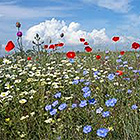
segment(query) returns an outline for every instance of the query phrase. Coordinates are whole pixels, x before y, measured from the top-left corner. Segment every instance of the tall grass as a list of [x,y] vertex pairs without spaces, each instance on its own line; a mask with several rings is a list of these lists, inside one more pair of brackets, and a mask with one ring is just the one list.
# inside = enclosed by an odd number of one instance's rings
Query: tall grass
[[[46,53],[42,53],[40,59],[35,56],[28,54],[22,58],[18,53],[1,59],[0,62],[0,140],[22,140],[20,139],[29,140],[55,140],[59,139],[64,140],[99,140],[103,138],[97,135],[97,130],[101,128],[105,128],[109,130],[104,139],[109,140],[140,140],[139,127],[139,123],[140,115],[139,110],[140,96],[140,61],[139,52],[125,52],[125,55],[120,56],[119,52],[98,52],[96,53],[78,53],[73,62],[70,62],[63,53],[54,53],[50,54]],[[52,110],[48,111],[45,109],[46,105],[52,105],[55,100],[58,100],[58,104],[52,109],[57,109],[57,113],[54,115],[49,114]],[[106,101],[113,98],[117,99],[116,104],[111,107],[107,107]],[[84,93],[82,90],[85,86],[89,87],[90,95],[84,98]],[[85,134],[83,130],[86,125],[90,125],[92,129],[89,133]],[[61,103],[67,103],[67,107],[60,111],[59,107]],[[80,107],[81,100],[86,100],[88,104],[83,107]],[[107,117],[103,117],[103,112],[109,111],[110,115]],[[59,92],[61,92],[61,98],[55,98],[54,95]],[[109,74],[114,74],[114,79],[110,80],[108,79]],[[123,71],[123,75],[116,75],[117,70]],[[97,61],[96,57],[97,53],[102,57]],[[28,61],[26,56],[31,56],[32,60]],[[89,100],[94,98],[95,100],[91,105]],[[72,108],[73,103],[77,104],[77,107]],[[100,108],[102,108],[101,113],[96,110]],[[121,62],[117,62],[118,59],[121,59]],[[132,105],[136,105],[136,108],[133,108]]]

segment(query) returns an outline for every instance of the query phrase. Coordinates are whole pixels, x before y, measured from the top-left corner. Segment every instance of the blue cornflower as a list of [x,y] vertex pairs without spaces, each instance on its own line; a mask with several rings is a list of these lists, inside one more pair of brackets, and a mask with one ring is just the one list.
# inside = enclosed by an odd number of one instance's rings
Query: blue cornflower
[[103,110],[102,106],[101,108],[100,106],[97,110],[96,108],[96,114],[101,113]]
[[78,78],[77,80],[73,80],[72,84],[73,84],[77,85],[79,82]]
[[77,106],[78,105],[74,103],[73,105],[72,103],[72,108],[76,108]]
[[119,55],[118,58],[122,58],[122,55]]
[[50,111],[50,115],[55,115],[57,113],[57,109],[53,109]]
[[115,75],[113,74],[109,74],[108,77],[109,80],[113,80],[115,77]]
[[107,94],[106,93],[105,97],[109,97],[111,95]]
[[129,70],[132,70],[134,68],[132,67],[128,67]]
[[89,104],[95,104],[96,102],[94,98],[88,100]]
[[139,58],[140,56],[139,54],[137,54],[137,58]]
[[103,117],[109,117],[110,116],[110,112],[108,111],[104,111],[102,114]]
[[124,60],[123,64],[127,64],[129,62],[125,61]]
[[88,85],[86,86],[90,85],[90,82],[85,82],[84,85]]
[[128,89],[127,93],[129,94],[132,93],[132,90]]
[[83,76],[84,75],[88,74],[88,71],[84,70],[83,72]]
[[104,52],[107,54],[110,52],[108,50]]
[[116,62],[119,63],[123,61],[121,59],[117,59]]
[[94,76],[97,76],[99,72],[97,71],[95,71],[94,74]]
[[105,58],[106,60],[109,59],[109,56],[106,56]]
[[74,59],[69,59],[70,63],[74,63]]
[[137,70],[133,70],[134,73],[140,72]]
[[122,78],[125,80],[130,81],[130,78]]
[[96,79],[100,79],[100,77],[98,76],[96,77],[94,78]]
[[97,130],[97,135],[100,137],[106,137],[108,132],[109,132],[109,129],[103,128],[101,128]]
[[88,125],[86,126],[84,126],[83,131],[83,132],[87,134],[88,133],[92,131],[92,127]]
[[68,104],[64,103],[62,104],[57,108],[62,111],[63,110],[68,106],[66,105]]
[[117,99],[113,98],[108,100],[105,102],[105,103],[107,107],[111,107],[115,106],[116,102],[117,104]]
[[123,67],[123,65],[119,65],[119,67]]
[[80,104],[78,105],[81,107],[85,107],[87,105],[87,101],[86,100],[82,100]]
[[52,105],[54,108],[57,104],[58,106],[58,100],[57,100],[53,102]]
[[140,70],[138,70],[139,76],[140,74]]
[[138,108],[139,107],[135,104],[131,106],[131,109],[134,110]]
[[50,105],[46,105],[45,108],[46,112],[47,111],[52,109],[52,106]]
[[89,92],[86,92],[82,95],[86,98],[89,97],[91,93],[91,91],[87,91]]
[[55,94],[54,97],[56,98],[60,98],[61,96],[61,92],[59,92]]
[[84,82],[85,80],[84,79],[80,79],[80,82]]
[[85,92],[85,93],[89,91],[91,89],[89,87],[85,86],[86,87],[82,88],[82,91]]

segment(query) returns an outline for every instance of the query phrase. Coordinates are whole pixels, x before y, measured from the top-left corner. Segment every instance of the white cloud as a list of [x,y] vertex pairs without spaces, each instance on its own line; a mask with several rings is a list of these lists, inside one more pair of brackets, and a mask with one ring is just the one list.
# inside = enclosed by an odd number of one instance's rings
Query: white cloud
[[120,12],[124,13],[128,12],[131,8],[130,2],[133,0],[81,0],[87,3],[93,3],[93,4],[101,7],[106,8],[119,13]]
[[[48,42],[48,38],[51,38],[53,42],[53,43],[57,43],[58,41],[62,41],[64,42],[67,49],[68,50],[72,49],[70,48],[77,50],[77,49],[81,51],[82,50],[84,49],[83,44],[78,40],[82,37],[84,37],[90,44],[93,48],[98,49],[96,48],[104,49],[108,48],[111,49],[115,46],[113,42],[110,37],[106,34],[106,30],[104,28],[99,30],[94,29],[90,32],[85,31],[81,29],[80,30],[80,25],[79,23],[71,22],[68,26],[64,21],[60,21],[53,18],[52,20],[46,20],[46,21],[32,27],[26,32],[26,36],[24,38],[28,43],[32,41],[33,40],[36,33],[38,33],[45,42],[46,43]],[[126,37],[122,36],[121,35],[120,40],[117,44],[118,45],[120,49],[124,47],[128,46],[126,49],[130,48],[132,42],[135,41],[136,41],[136,39],[132,37]],[[60,36],[61,32],[65,34],[64,39],[61,39]],[[67,47],[68,46],[70,47]]]

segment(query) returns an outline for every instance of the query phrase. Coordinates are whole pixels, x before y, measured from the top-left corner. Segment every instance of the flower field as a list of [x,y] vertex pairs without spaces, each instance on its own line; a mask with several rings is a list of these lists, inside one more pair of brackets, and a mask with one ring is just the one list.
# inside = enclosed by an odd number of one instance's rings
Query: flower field
[[[140,140],[139,126],[140,116],[139,110],[140,98],[140,55],[138,49],[138,43],[134,42],[132,46],[136,51],[124,52],[125,51],[117,52],[107,51],[101,52],[99,51],[95,53],[90,46],[85,47],[85,52],[76,52],[70,51],[65,54],[54,51],[49,52],[40,50],[38,45],[38,50],[32,53],[29,51],[25,54],[22,47],[19,52],[17,52],[11,55],[6,56],[0,59],[0,140],[22,140],[20,139],[29,140],[99,140],[103,139],[110,140]],[[53,49],[57,46],[62,47],[64,43],[59,43],[56,45],[50,44],[49,49]],[[85,45],[89,45],[82,37],[80,40]],[[10,49],[6,45],[6,50],[10,51],[11,48],[15,48],[10,45]],[[18,33],[19,40],[23,34]],[[44,49],[48,49],[48,45],[44,45]],[[117,37],[112,40],[119,41]],[[35,39],[39,38],[38,34]]]

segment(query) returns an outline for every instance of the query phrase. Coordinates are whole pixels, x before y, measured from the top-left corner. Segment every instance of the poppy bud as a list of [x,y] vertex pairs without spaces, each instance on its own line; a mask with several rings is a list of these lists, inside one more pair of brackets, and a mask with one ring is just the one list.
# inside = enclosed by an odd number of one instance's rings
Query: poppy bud
[[18,37],[21,37],[22,36],[22,32],[20,31],[18,31],[17,34]]
[[61,33],[60,36],[61,38],[64,37],[64,33]]
[[21,26],[20,22],[16,22],[16,27],[20,28]]
[[48,49],[48,45],[44,45],[44,49]]
[[85,42],[85,39],[84,38],[80,38],[80,42]]

